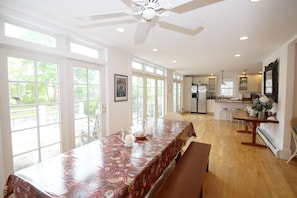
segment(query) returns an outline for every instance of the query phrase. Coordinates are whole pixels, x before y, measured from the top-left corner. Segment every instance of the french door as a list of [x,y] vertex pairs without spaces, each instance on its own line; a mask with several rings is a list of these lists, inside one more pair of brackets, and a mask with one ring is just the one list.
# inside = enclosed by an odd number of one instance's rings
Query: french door
[[11,168],[10,172],[15,171],[45,160],[57,155],[61,153],[61,110],[60,81],[59,60],[54,58],[50,58],[34,54],[28,54],[20,52],[15,52],[5,51],[5,55],[1,57],[1,71],[3,78],[1,82],[1,120],[4,131],[2,131],[3,135],[2,143],[5,147],[4,153],[6,166]]
[[102,107],[104,103],[104,89],[102,77],[104,73],[104,67],[88,63],[39,55],[39,54],[21,52],[14,50],[1,50],[0,58],[1,62],[0,72],[3,74],[0,80],[1,95],[0,102],[0,115],[2,139],[1,144],[0,153],[5,161],[1,162],[0,165],[5,167],[5,174],[7,174],[51,158],[63,152],[78,146],[82,145],[99,138],[105,135],[105,118],[102,112]]
[[133,124],[138,124],[147,119],[155,118],[159,118],[164,115],[165,89],[164,80],[156,77],[138,74],[133,74],[132,79],[132,116]]
[[103,76],[103,68],[92,64],[75,61],[71,61],[73,78],[73,108],[74,112],[75,132],[75,145],[78,146],[91,142],[100,138],[106,135],[103,133],[105,126],[105,122],[102,120],[105,120],[102,108],[104,109],[104,102],[103,98],[104,92],[102,74]]

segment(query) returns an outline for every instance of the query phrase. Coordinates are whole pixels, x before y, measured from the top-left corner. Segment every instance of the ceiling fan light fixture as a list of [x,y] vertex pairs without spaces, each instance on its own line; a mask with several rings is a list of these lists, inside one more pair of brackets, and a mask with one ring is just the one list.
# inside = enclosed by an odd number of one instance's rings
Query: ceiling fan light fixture
[[119,28],[116,28],[116,31],[121,33],[126,31],[125,30],[125,29],[121,27],[117,27]]
[[240,37],[240,39],[241,41],[246,40],[250,37],[247,36],[244,36]]
[[156,15],[156,11],[154,9],[150,8],[143,10],[143,15],[142,13],[143,18],[147,21],[151,21],[155,16]]

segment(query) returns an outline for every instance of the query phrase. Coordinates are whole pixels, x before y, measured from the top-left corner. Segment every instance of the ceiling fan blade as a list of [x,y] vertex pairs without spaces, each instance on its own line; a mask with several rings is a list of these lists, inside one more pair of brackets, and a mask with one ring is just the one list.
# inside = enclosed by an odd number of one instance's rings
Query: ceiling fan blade
[[106,13],[91,15],[76,17],[78,19],[85,22],[89,21],[98,20],[113,18],[121,17],[126,16],[130,12],[126,11],[119,11],[121,12],[116,12]]
[[181,13],[196,9],[209,5],[214,4],[218,2],[223,1],[223,0],[194,0],[195,1],[191,1],[187,3],[186,3],[174,8],[174,9],[170,10],[178,13]]
[[184,15],[171,12],[170,12],[169,16],[165,19],[161,21],[161,22],[176,26],[193,31],[196,30],[203,25],[202,21],[189,17],[184,16]]
[[128,19],[130,18],[128,18],[122,17],[124,18],[119,18],[115,20],[106,20],[94,21],[82,24],[83,25],[78,25],[78,27],[83,28],[95,28],[107,26],[122,24],[126,24],[137,23],[138,21],[138,20],[134,18],[135,17]]
[[145,41],[146,38],[150,29],[151,25],[151,23],[149,22],[139,22],[137,26],[136,31],[134,36],[134,40],[136,43],[140,43],[144,41]]
[[132,0],[122,0],[122,2],[126,4],[126,5],[130,7],[132,3]]
[[168,4],[170,4],[172,9],[173,8],[174,8],[188,3],[194,1],[192,0],[172,0],[170,1],[168,0]]

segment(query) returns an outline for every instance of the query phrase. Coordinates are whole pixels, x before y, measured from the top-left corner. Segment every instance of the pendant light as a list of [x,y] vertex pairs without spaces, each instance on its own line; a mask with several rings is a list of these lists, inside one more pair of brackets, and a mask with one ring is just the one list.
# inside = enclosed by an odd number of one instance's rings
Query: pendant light
[[222,80],[221,84],[224,85],[225,85],[224,80],[224,75],[223,77],[224,70],[221,70],[222,74]]
[[246,77],[246,73],[247,69],[244,69],[244,73],[243,71],[244,77]]

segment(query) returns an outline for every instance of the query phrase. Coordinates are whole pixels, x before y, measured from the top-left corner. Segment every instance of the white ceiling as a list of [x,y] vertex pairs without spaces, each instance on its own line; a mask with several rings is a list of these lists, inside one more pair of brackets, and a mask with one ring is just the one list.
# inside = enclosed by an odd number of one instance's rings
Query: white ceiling
[[[20,12],[30,15],[56,25],[73,30],[97,40],[105,44],[119,48],[128,52],[135,56],[149,61],[155,64],[178,71],[186,75],[209,75],[210,73],[219,74],[223,69],[226,73],[241,72],[246,68],[248,73],[257,72],[261,70],[261,61],[295,36],[297,35],[297,0],[262,0],[256,3],[252,3],[248,0],[194,0],[181,8],[174,10],[180,12],[185,10],[189,11],[182,12],[183,16],[189,16],[202,22],[202,27],[193,32],[186,32],[176,31],[162,27],[157,23],[151,28],[144,43],[134,44],[133,37],[136,30],[137,22],[127,22],[123,21],[112,25],[101,25],[99,21],[85,22],[77,19],[77,17],[89,15],[131,10],[126,0],[52,0],[48,1],[42,0],[0,0],[0,6],[13,9]],[[123,33],[119,33],[115,31],[116,27],[123,27],[127,30]],[[244,35],[248,35],[249,39],[241,42],[239,38]],[[158,48],[159,52],[153,52],[151,48]],[[234,54],[241,54],[241,57],[235,57]],[[174,60],[178,61],[175,63],[171,62]]]

